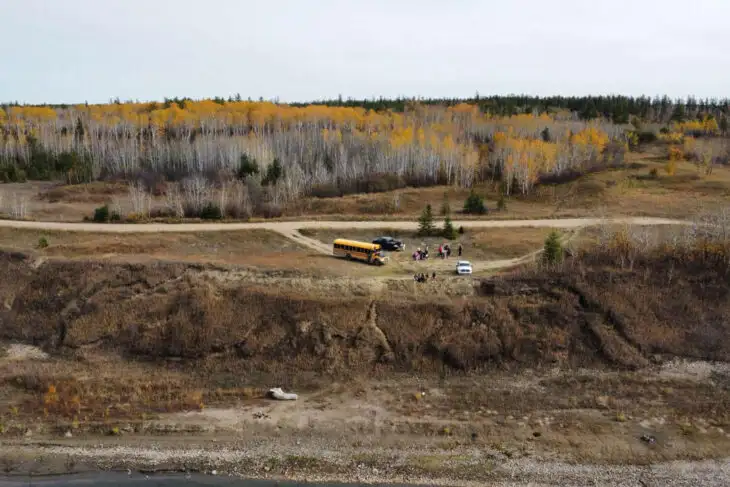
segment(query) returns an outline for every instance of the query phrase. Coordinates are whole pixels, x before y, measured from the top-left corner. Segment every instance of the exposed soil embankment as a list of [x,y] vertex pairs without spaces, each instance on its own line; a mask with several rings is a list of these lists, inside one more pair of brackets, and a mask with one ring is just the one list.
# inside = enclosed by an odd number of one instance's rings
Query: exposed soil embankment
[[393,371],[417,372],[472,371],[497,367],[507,369],[558,365],[636,368],[664,356],[682,356],[713,360],[730,361],[729,324],[728,277],[712,266],[693,268],[649,262],[624,270],[598,262],[568,266],[559,272],[514,276],[482,283],[479,294],[468,298],[440,298],[437,302],[401,295],[311,297],[304,288],[299,294],[285,293],[244,280],[211,279],[205,267],[182,264],[128,264],[34,261],[21,254],[0,255],[0,338],[42,346],[48,352],[66,352],[90,346],[113,350],[131,358],[201,361],[241,372],[288,374],[291,381],[304,374],[368,374]]

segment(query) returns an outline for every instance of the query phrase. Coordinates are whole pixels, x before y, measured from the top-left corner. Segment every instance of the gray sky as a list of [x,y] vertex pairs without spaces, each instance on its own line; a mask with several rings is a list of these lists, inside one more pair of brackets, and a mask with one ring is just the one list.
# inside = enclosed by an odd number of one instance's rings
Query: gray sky
[[282,101],[309,100],[332,97],[413,96],[462,96],[515,93],[580,95],[606,93],[715,97],[730,97],[730,0],[404,0],[0,0],[2,43],[0,47],[0,101],[47,102],[104,102],[111,98],[150,100],[170,96],[211,97],[240,93],[244,97],[279,97]]

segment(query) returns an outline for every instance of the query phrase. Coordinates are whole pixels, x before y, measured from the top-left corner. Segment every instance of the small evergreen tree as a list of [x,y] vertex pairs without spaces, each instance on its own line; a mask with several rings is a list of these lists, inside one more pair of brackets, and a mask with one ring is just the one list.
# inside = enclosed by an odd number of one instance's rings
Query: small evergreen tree
[[444,193],[444,198],[441,207],[441,215],[445,217],[450,215],[451,213],[450,203],[449,202],[447,193]]
[[77,121],[75,126],[74,135],[76,142],[79,143],[83,141],[84,137],[85,131],[81,118],[77,118]]
[[272,163],[268,167],[266,175],[262,183],[264,186],[269,185],[275,185],[283,174],[283,169],[281,164],[278,158],[275,158]]
[[505,198],[504,193],[501,193],[499,199],[497,203],[497,209],[500,211],[506,211],[507,209],[506,199]]
[[249,176],[259,173],[259,168],[257,163],[255,159],[251,157],[244,153],[241,155],[238,169],[237,170],[237,177],[241,180],[245,180]]
[[719,126],[720,131],[723,135],[727,135],[728,131],[728,117],[723,115],[720,119]]
[[483,198],[478,195],[472,190],[464,204],[464,213],[471,214],[483,214],[487,213],[487,209],[484,203]]
[[427,204],[419,218],[419,223],[418,236],[429,236],[435,234],[435,229],[433,221],[433,213],[431,205]]
[[548,127],[545,127],[541,133],[541,137],[544,142],[551,142],[552,138],[550,131]]
[[561,262],[563,257],[563,248],[559,233],[555,229],[549,233],[546,239],[544,245],[543,258],[543,262],[547,264],[556,264]]
[[453,240],[457,238],[457,232],[453,225],[453,223],[450,217],[446,216],[444,220],[444,225],[441,233],[443,237],[449,240]]

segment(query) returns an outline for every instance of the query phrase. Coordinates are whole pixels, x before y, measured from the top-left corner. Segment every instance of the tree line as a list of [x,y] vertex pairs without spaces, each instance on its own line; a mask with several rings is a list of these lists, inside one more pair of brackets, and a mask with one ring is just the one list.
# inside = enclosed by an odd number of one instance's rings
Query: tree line
[[[13,106],[0,109],[0,181],[64,178],[70,184],[102,179],[144,180],[149,191],[160,181],[172,182],[203,178],[214,186],[233,181],[244,181],[241,198],[278,206],[303,196],[332,197],[351,193],[387,191],[407,186],[450,185],[469,187],[484,181],[501,182],[503,194],[527,194],[540,182],[562,180],[597,168],[621,165],[624,153],[646,131],[636,119],[629,128],[602,117],[590,120],[570,111],[500,115],[482,109],[479,103],[437,104],[408,102],[401,112],[386,108],[380,111],[363,107],[325,104],[298,106],[259,101],[169,99],[159,103],[123,103],[119,101],[101,105],[45,106]],[[707,113],[700,119],[669,122],[662,137],[714,136],[726,129],[726,124]],[[715,157],[703,146],[708,161]]]
[[[359,108],[367,110],[403,112],[415,104],[448,107],[467,104],[477,107],[481,112],[499,116],[510,116],[520,114],[548,114],[563,110],[577,114],[582,120],[606,119],[618,124],[628,124],[634,116],[646,122],[660,123],[679,122],[702,119],[709,116],[719,119],[730,116],[730,98],[703,98],[691,96],[673,99],[668,96],[635,96],[612,95],[580,96],[558,96],[502,95],[481,96],[477,93],[473,97],[447,98],[406,97],[360,99],[339,97],[331,99],[290,103],[294,107],[305,107],[315,105],[330,107]],[[148,104],[150,111],[159,107],[168,108],[174,104],[183,109],[193,98],[176,96],[165,99],[161,102],[152,102]],[[220,105],[245,101],[239,93],[228,97],[215,97],[210,100]],[[66,109],[74,105],[62,104],[43,104],[34,106]],[[117,105],[140,104],[139,101],[122,101],[117,98],[108,103]],[[16,101],[0,104],[5,109],[23,105]],[[263,98],[259,98],[257,102],[264,102]]]

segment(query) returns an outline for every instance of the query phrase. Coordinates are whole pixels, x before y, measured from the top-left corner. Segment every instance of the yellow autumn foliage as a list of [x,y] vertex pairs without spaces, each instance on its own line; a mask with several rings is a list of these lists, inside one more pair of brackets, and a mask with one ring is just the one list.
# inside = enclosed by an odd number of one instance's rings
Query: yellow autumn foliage
[[[144,162],[202,167],[209,163],[215,168],[236,166],[242,152],[251,155],[264,167],[277,157],[285,164],[305,164],[295,172],[306,175],[313,165],[301,162],[304,153],[313,160],[325,152],[343,157],[355,151],[377,157],[378,171],[422,171],[424,175],[444,174],[450,184],[471,185],[488,170],[506,175],[509,190],[514,186],[523,193],[528,192],[543,174],[578,168],[595,160],[613,139],[626,144],[625,132],[618,127],[602,121],[587,123],[574,120],[565,113],[532,115],[498,116],[481,112],[477,106],[464,103],[449,107],[408,103],[404,112],[375,111],[357,107],[333,107],[322,105],[295,106],[268,102],[241,101],[221,103],[211,100],[186,100],[179,103],[124,103],[80,105],[57,109],[27,106],[11,107],[6,115],[0,110],[0,121],[5,117],[4,129],[17,135],[0,142],[0,162],[27,156],[22,148],[31,134],[53,154],[71,150],[77,144],[89,152],[94,164],[109,165],[108,172],[132,173]],[[75,127],[80,121],[85,129],[82,135],[75,134]],[[294,194],[306,185],[301,184],[286,194]],[[359,168],[347,172],[358,178]]]

